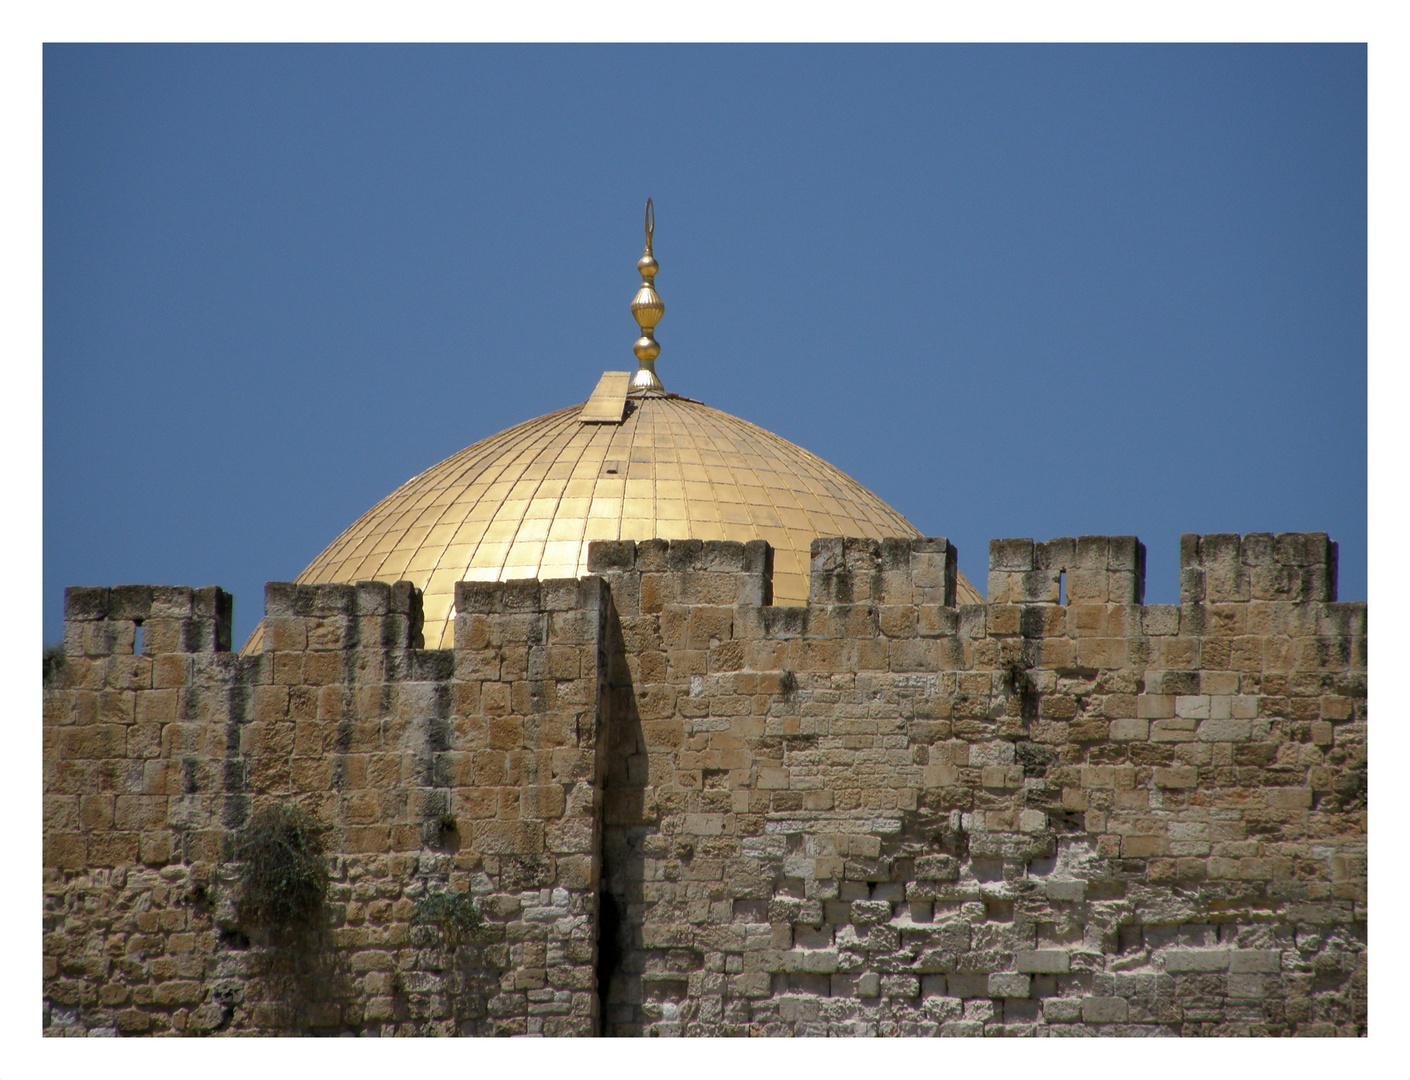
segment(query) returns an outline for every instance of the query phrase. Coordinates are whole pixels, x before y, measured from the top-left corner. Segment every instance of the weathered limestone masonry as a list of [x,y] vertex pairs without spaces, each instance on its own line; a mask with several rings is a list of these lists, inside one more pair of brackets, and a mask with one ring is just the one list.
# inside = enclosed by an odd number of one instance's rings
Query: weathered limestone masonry
[[[153,1033],[934,1034],[1365,1034],[1366,604],[1334,602],[1336,549],[1323,534],[1183,537],[1180,605],[1143,605],[1144,549],[1132,536],[994,541],[987,605],[955,605],[955,550],[946,540],[816,541],[807,608],[770,606],[771,552],[764,542],[594,543],[586,580],[460,585],[454,649],[419,649],[419,595],[407,585],[268,586],[264,655],[242,659],[228,652],[230,599],[217,589],[70,589],[66,662],[46,686],[45,1015],[49,1034]],[[323,930],[295,942],[273,940],[235,916],[233,838],[252,812],[273,800],[297,802],[327,826],[332,878]],[[417,917],[424,896],[471,894],[483,923],[467,941]]]
[[1184,538],[1181,606],[1142,605],[1144,550],[1131,536],[993,543],[988,605],[954,607],[954,550],[946,541],[818,541],[808,609],[756,607],[760,586],[745,573],[736,600],[720,574],[688,573],[689,545],[602,545],[591,565],[607,579],[622,630],[640,725],[613,718],[604,854],[606,895],[614,896],[624,946],[604,1006],[613,1033],[911,1034],[1362,1033],[1365,1024],[1365,605],[1331,603],[1335,553],[1323,535]]
[[[420,595],[406,583],[267,587],[264,655],[246,659],[213,650],[201,616],[213,605],[225,614],[217,634],[228,649],[229,597],[217,590],[149,588],[68,590],[68,655],[60,689],[46,693],[46,1022],[51,1033],[370,1032],[392,1034],[518,1033],[592,1034],[598,1017],[593,968],[600,786],[597,779],[601,620],[607,608],[600,578],[459,587],[456,649],[420,649]],[[328,827],[333,877],[324,932],[293,943],[272,943],[239,926],[232,898],[231,840],[255,806],[276,799],[298,803]],[[486,925],[468,945],[414,919],[417,899],[442,891],[474,894]],[[136,622],[144,628],[144,654],[131,654]]]

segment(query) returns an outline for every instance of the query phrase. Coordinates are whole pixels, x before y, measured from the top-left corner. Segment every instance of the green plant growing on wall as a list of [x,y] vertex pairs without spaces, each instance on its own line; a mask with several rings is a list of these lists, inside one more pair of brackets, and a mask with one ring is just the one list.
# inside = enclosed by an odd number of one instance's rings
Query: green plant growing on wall
[[57,680],[62,673],[66,663],[66,656],[63,645],[45,645],[43,651],[43,683],[46,687]]
[[481,925],[481,919],[472,899],[467,893],[443,891],[425,893],[415,901],[412,919],[413,923],[438,926],[442,929],[449,944],[456,945],[475,935]]
[[306,812],[295,806],[276,802],[258,811],[238,836],[235,853],[242,863],[238,904],[241,921],[249,926],[259,926],[279,933],[316,926],[327,894],[328,873],[322,840],[322,829]]

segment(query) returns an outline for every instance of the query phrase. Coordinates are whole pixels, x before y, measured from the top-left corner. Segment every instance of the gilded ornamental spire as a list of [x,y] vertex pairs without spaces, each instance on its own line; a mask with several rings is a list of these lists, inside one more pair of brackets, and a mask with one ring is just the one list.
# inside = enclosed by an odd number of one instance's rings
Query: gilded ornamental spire
[[661,348],[654,338],[654,328],[664,313],[664,305],[654,287],[654,278],[659,268],[652,251],[655,218],[652,200],[648,197],[645,209],[645,245],[643,255],[636,266],[643,280],[631,303],[631,311],[642,333],[632,349],[639,362],[639,368],[631,382],[630,393],[663,392],[664,388],[656,374],[654,365]]

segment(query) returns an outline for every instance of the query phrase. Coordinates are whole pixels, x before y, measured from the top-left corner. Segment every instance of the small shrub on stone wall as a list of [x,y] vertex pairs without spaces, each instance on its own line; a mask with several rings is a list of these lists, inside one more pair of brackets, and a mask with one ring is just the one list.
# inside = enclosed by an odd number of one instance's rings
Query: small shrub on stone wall
[[429,892],[416,899],[412,921],[418,924],[439,926],[445,934],[447,943],[454,945],[474,936],[481,925],[481,919],[469,894],[454,892]]
[[276,803],[257,812],[237,839],[236,854],[242,863],[238,904],[241,923],[278,932],[314,927],[323,909],[329,880],[321,829],[307,813],[295,806]]
[[66,660],[66,655],[62,645],[45,645],[43,652],[43,685],[47,687],[57,682],[59,677],[63,672]]

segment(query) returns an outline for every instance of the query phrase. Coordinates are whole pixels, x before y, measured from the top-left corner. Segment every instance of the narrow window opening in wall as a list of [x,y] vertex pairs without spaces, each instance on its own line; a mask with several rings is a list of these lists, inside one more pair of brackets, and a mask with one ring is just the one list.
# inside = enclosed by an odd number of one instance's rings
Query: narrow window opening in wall
[[134,655],[140,655],[143,650],[143,624],[141,620],[135,620],[134,646],[133,649]]
[[1065,591],[1065,570],[1059,572],[1058,583],[1058,603],[1065,606],[1067,602]]

